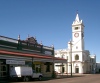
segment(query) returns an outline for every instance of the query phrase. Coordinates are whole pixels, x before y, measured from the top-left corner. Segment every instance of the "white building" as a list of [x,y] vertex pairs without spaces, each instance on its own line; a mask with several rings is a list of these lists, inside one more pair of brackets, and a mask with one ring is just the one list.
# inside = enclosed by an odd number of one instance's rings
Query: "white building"
[[96,65],[96,72],[99,73],[100,73],[100,62],[97,62]]
[[[74,22],[73,20],[72,27],[72,40],[68,42],[68,47],[67,49],[63,49],[55,50],[55,57],[60,57],[64,58],[68,60],[68,64],[60,63],[56,63],[55,66],[55,71],[57,71],[59,73],[64,73],[62,72],[67,73],[72,73],[70,72],[75,73],[93,73],[91,72],[95,71],[96,65],[96,56],[92,57],[91,58],[89,50],[85,50],[84,45],[84,25],[82,20],[80,20],[79,16],[77,13],[75,20]],[[71,63],[72,65],[72,72],[71,69]],[[95,61],[91,62],[91,59]]]

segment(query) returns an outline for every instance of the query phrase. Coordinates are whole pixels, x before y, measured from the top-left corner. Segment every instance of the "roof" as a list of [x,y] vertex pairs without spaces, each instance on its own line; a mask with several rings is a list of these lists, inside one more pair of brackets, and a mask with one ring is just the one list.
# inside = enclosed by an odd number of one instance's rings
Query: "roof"
[[18,52],[5,50],[0,50],[0,54],[9,55],[22,56],[28,57],[39,58],[49,59],[60,60],[65,60],[67,59],[59,58],[47,55],[37,54],[28,53]]

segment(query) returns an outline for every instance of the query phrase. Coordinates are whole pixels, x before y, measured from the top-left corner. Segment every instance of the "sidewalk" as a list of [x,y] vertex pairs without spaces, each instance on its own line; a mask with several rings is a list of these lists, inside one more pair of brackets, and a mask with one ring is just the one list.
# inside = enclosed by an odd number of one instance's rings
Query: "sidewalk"
[[72,77],[71,74],[59,74],[58,73],[57,78],[66,78],[77,77],[81,77],[89,75],[93,75],[91,74],[72,74]]

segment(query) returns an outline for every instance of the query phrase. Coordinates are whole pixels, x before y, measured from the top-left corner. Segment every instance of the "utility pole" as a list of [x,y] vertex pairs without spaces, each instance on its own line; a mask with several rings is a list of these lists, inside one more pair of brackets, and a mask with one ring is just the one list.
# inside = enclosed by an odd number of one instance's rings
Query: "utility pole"
[[71,78],[72,76],[72,41],[69,42],[70,46],[70,51],[71,63]]
[[55,78],[56,77],[55,73],[54,64],[55,63],[54,60],[55,56],[53,55],[55,55],[54,50],[54,45],[52,45],[53,53],[52,52],[53,56],[52,59],[53,57],[53,69],[52,74],[52,78]]

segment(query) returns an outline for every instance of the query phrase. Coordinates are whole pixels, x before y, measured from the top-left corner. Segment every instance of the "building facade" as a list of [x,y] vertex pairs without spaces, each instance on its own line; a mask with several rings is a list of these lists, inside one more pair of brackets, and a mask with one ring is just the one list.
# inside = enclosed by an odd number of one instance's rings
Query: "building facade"
[[41,44],[40,45],[34,37],[29,37],[25,40],[21,40],[19,35],[18,39],[8,38],[9,37],[0,36],[0,79],[6,78],[10,76],[10,71],[12,67],[19,66],[29,66],[33,68],[36,72],[40,72],[42,73],[44,77],[51,77],[52,75],[53,70],[54,72],[54,63],[62,62],[66,62],[66,60],[62,58],[60,58],[54,57],[54,48],[52,45],[51,47],[45,46]]
[[[55,64],[55,70],[59,73],[63,72],[68,73],[93,73],[91,72],[95,71],[96,65],[96,57],[97,56],[91,57],[89,50],[85,50],[84,45],[85,47],[84,42],[84,25],[82,19],[81,21],[78,14],[77,14],[75,19],[72,24],[72,40],[68,42],[68,48],[66,49],[61,49],[55,50],[55,57],[60,57],[64,58],[68,60],[68,64],[60,65],[63,63]],[[95,60],[93,61],[95,62],[91,62],[91,59]],[[58,65],[60,66],[57,66]]]

